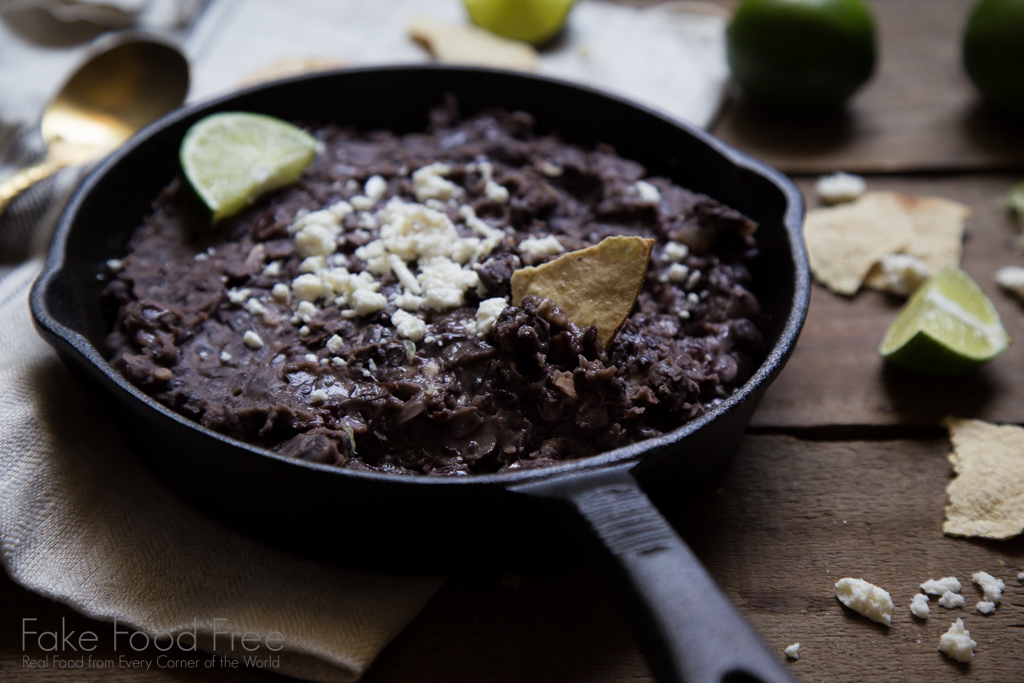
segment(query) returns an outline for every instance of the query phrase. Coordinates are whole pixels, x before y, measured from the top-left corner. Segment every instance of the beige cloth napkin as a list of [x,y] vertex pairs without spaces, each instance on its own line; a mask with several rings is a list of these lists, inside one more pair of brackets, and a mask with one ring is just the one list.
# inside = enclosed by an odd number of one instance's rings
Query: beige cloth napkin
[[[376,575],[303,560],[249,540],[205,518],[172,495],[133,458],[109,422],[34,329],[27,302],[28,290],[41,262],[34,259],[0,280],[0,483],[0,550],[4,567],[14,580],[28,589],[64,603],[89,616],[155,635],[196,631],[200,649],[237,659],[251,653],[262,659],[280,655],[275,671],[304,679],[336,682],[357,680],[390,640],[404,628],[441,585],[443,579]],[[233,650],[224,632],[256,633],[264,647],[253,653],[243,652],[236,638]],[[213,631],[221,634],[213,648]]]

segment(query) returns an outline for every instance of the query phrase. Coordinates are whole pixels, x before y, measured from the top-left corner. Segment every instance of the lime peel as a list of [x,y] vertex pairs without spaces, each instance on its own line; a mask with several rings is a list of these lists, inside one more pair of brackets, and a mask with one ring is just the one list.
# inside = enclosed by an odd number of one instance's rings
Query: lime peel
[[222,112],[205,117],[194,124],[185,134],[179,153],[180,161],[186,180],[210,213],[212,223],[239,212],[267,192],[294,183],[314,159],[320,144],[312,135],[289,123],[266,115],[244,112]]
[[1011,342],[992,303],[977,284],[959,268],[948,265],[915,292],[886,333],[878,351],[889,362],[914,371],[934,375],[955,375],[964,373],[991,360],[1006,350]]

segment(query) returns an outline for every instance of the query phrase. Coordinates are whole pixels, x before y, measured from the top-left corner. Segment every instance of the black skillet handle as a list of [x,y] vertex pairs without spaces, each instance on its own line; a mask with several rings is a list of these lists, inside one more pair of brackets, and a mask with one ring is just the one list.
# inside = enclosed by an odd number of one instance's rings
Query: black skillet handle
[[640,642],[646,646],[649,663],[660,683],[793,683],[793,679],[710,578],[694,554],[678,536],[638,486],[626,467],[590,473],[567,481],[560,479],[515,488],[523,493],[570,502],[605,551],[608,567],[616,576],[618,587],[625,590],[625,609],[633,621]]

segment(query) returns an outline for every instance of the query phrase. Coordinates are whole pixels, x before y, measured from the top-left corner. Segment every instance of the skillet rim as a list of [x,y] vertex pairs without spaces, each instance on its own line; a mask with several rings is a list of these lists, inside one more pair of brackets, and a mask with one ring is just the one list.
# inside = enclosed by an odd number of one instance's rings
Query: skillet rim
[[[685,441],[689,436],[730,413],[773,382],[793,352],[806,318],[810,299],[810,270],[802,233],[804,202],[801,192],[784,174],[732,147],[701,128],[641,103],[594,87],[551,77],[493,68],[455,65],[415,64],[343,68],[290,77],[246,87],[183,106],[150,124],[90,171],[62,212],[43,266],[30,292],[30,306],[35,326],[47,342],[63,355],[70,349],[88,370],[97,371],[116,388],[131,395],[120,400],[134,400],[185,428],[249,453],[319,472],[385,484],[439,487],[491,484],[504,488],[632,463],[634,467]],[[700,416],[667,433],[589,457],[538,468],[461,476],[426,476],[358,470],[290,458],[212,430],[171,410],[134,386],[108,363],[99,350],[81,332],[66,326],[47,308],[46,293],[58,282],[65,264],[72,261],[67,251],[67,243],[79,213],[92,191],[118,164],[165,129],[202,113],[221,110],[234,100],[289,84],[341,78],[348,74],[368,74],[396,71],[455,73],[464,72],[545,83],[564,89],[609,100],[661,121],[696,139],[737,169],[747,170],[767,181],[782,195],[786,207],[779,219],[786,238],[788,260],[794,269],[793,291],[788,314],[777,339],[754,374],[730,396]]]

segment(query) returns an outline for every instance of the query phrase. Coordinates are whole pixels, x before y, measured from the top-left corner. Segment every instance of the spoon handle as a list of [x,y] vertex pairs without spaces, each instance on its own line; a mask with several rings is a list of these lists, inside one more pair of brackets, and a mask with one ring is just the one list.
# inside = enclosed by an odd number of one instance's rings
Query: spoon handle
[[68,161],[46,158],[21,169],[9,177],[0,182],[0,214],[2,214],[17,196],[36,183],[49,177],[61,169],[68,165]]

